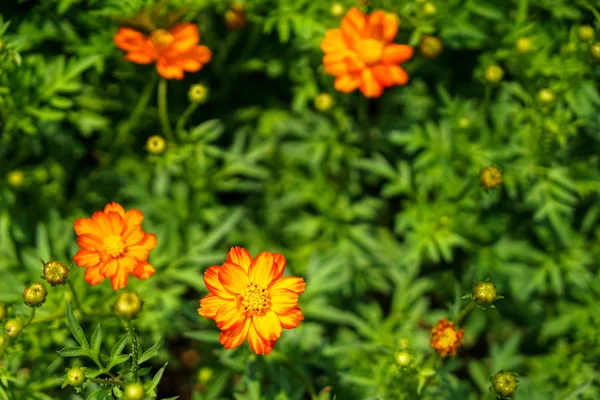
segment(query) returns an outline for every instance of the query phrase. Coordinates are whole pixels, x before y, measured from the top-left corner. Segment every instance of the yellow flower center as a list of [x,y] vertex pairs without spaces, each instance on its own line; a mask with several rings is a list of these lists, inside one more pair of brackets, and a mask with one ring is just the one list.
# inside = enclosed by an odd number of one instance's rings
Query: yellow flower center
[[446,328],[443,332],[438,339],[438,344],[439,346],[444,348],[448,348],[452,347],[456,343],[457,337],[457,331],[451,328]]
[[270,309],[271,303],[271,299],[269,293],[266,288],[260,286],[255,283],[250,283],[241,294],[241,307],[246,314],[253,315],[263,315]]
[[121,236],[112,235],[106,238],[103,243],[104,248],[109,255],[113,257],[117,257],[121,255],[124,251],[126,246],[122,240]]
[[381,60],[383,55],[384,43],[381,41],[373,39],[363,39],[356,44],[356,50],[361,58],[368,65],[378,64]]
[[150,39],[154,46],[159,50],[163,50],[169,46],[173,43],[174,39],[173,35],[167,31],[163,29],[159,29],[151,33]]

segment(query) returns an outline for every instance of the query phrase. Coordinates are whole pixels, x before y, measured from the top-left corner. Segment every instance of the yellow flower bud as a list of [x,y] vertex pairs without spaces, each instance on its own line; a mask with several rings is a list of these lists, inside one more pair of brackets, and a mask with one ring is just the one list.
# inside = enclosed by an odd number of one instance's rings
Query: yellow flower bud
[[590,51],[591,56],[597,60],[600,60],[600,42],[598,42],[591,46]]
[[424,35],[421,40],[420,47],[421,53],[426,57],[430,58],[434,58],[438,56],[442,52],[443,48],[442,43],[440,39],[434,36],[428,35]]
[[64,264],[55,260],[47,262],[44,265],[42,278],[46,280],[51,286],[62,285],[66,283],[69,273],[69,268]]
[[166,142],[164,138],[158,135],[152,135],[147,141],[147,142],[146,146],[148,151],[153,154],[160,154],[165,150],[166,146]]
[[14,170],[9,173],[7,179],[9,184],[14,187],[18,187],[21,186],[24,180],[24,174],[22,171],[18,170]]
[[492,379],[492,387],[495,393],[503,399],[510,399],[514,394],[517,388],[519,383],[515,378],[515,374],[509,372],[501,371],[496,373]]
[[118,297],[115,303],[113,308],[115,313],[120,317],[125,319],[130,320],[136,317],[142,309],[143,303],[139,295],[135,292],[122,292]]
[[527,38],[519,38],[516,43],[516,48],[518,53],[522,53],[523,54],[531,52],[533,49],[533,43],[531,39]]
[[480,180],[482,185],[488,190],[493,189],[500,185],[502,182],[502,175],[501,171],[497,168],[492,166],[487,166],[481,173]]
[[123,391],[125,400],[143,400],[145,396],[145,391],[143,385],[140,383],[136,382],[134,383],[130,383],[126,385]]
[[39,307],[45,302],[47,294],[47,290],[42,283],[33,283],[26,288],[23,292],[23,298],[26,305],[30,307]]
[[504,71],[500,66],[496,65],[492,65],[485,69],[484,75],[485,79],[490,83],[497,83],[502,80],[502,79],[504,75]]
[[497,299],[497,293],[496,288],[493,283],[489,282],[479,282],[473,287],[473,291],[472,295],[474,301],[481,305],[490,304],[494,303]]
[[583,41],[588,41],[593,39],[594,37],[594,32],[595,34],[593,27],[592,27],[588,25],[584,25],[579,28],[578,33],[579,38]]
[[9,338],[16,338],[21,332],[23,328],[23,326],[20,320],[16,319],[10,319],[6,322],[5,327],[5,331]]
[[331,15],[335,17],[339,17],[343,15],[345,12],[345,7],[341,4],[337,2],[332,4],[330,9]]
[[82,386],[86,379],[86,377],[83,369],[81,368],[75,367],[77,368],[72,368],[67,371],[66,378],[67,382],[70,386],[75,387],[77,388]]
[[423,5],[423,13],[427,16],[432,16],[436,14],[437,12],[437,6],[434,4],[430,2],[428,2]]
[[470,119],[466,117],[463,117],[459,119],[458,124],[459,128],[463,129],[467,129],[470,127],[471,123]]
[[204,367],[199,370],[198,376],[198,380],[200,384],[205,384],[209,382],[212,379],[213,375],[213,370],[208,367]]
[[407,367],[411,364],[412,360],[413,359],[411,354],[406,350],[401,350],[403,351],[396,352],[395,355],[395,360],[397,364],[401,367]]
[[191,86],[188,94],[189,96],[190,101],[197,103],[205,103],[208,98],[208,96],[209,92],[207,87],[201,84],[196,84]]
[[332,108],[334,104],[334,100],[331,95],[330,95],[326,93],[322,93],[315,97],[314,101],[314,105],[317,110],[321,112],[326,112]]
[[550,104],[554,102],[555,100],[555,96],[554,92],[550,89],[545,88],[547,89],[542,89],[538,94],[538,100],[542,103],[546,104]]
[[247,22],[247,19],[245,11],[245,6],[241,3],[235,3],[231,5],[231,9],[225,12],[225,22],[228,29],[231,30],[240,29],[246,26]]

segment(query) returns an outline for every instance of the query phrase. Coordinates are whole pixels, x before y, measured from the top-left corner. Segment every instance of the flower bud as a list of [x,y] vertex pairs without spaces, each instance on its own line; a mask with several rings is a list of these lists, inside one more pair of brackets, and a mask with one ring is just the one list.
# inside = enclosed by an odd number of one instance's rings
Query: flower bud
[[198,376],[198,380],[200,384],[205,384],[209,382],[212,379],[213,375],[213,370],[208,367],[204,367],[199,370]]
[[600,42],[598,42],[591,46],[590,51],[591,56],[597,60],[600,60]]
[[474,301],[481,305],[488,305],[493,303],[498,299],[496,288],[492,282],[479,282],[473,287],[473,291],[472,296]]
[[430,58],[434,58],[438,56],[442,52],[443,48],[442,43],[440,39],[434,36],[428,35],[424,35],[421,40],[420,47],[421,53],[426,57]]
[[579,38],[583,41],[588,41],[593,39],[594,37],[594,28],[588,25],[584,25],[579,28],[578,33]]
[[207,87],[201,84],[196,84],[191,86],[188,93],[190,101],[197,103],[205,103],[208,97],[209,92]]
[[166,142],[164,138],[158,135],[152,135],[147,141],[147,142],[146,146],[148,151],[153,154],[160,154],[165,150],[166,146]]
[[82,386],[86,379],[86,377],[83,369],[78,367],[74,368],[72,368],[67,371],[66,378],[68,385],[77,388]]
[[331,95],[330,95],[326,93],[322,93],[315,97],[314,101],[314,105],[317,110],[321,112],[325,112],[329,110],[333,107],[334,103],[334,100]]
[[516,43],[516,48],[517,52],[523,54],[531,52],[533,49],[533,43],[531,39],[527,38],[519,38]]
[[136,292],[122,292],[118,297],[115,303],[113,308],[115,313],[120,317],[125,319],[130,320],[134,318],[138,315],[142,308],[143,304],[141,299]]
[[403,351],[396,352],[394,356],[396,363],[401,367],[407,367],[411,364],[412,360],[413,359],[411,353],[406,350],[401,350]]
[[140,383],[136,382],[134,383],[130,383],[125,386],[124,391],[124,399],[127,400],[143,400],[145,396],[145,391],[143,385]]
[[502,175],[501,171],[497,168],[492,166],[488,166],[481,172],[480,179],[481,183],[486,189],[490,190],[495,188],[502,183]]
[[7,312],[6,308],[4,304],[0,303],[0,321],[4,319],[6,316]]
[[200,362],[200,357],[199,352],[193,349],[189,349],[182,352],[180,357],[183,365],[188,368],[193,368],[197,366]]
[[467,129],[469,128],[471,123],[470,119],[466,117],[463,117],[459,119],[458,124],[459,128],[463,129]]
[[497,83],[502,80],[502,79],[504,75],[504,71],[500,66],[496,65],[492,65],[485,69],[484,76],[485,80],[489,82],[490,83]]
[[13,170],[15,171],[11,171],[8,175],[7,180],[10,185],[14,187],[18,187],[22,185],[24,180],[24,174],[22,171],[18,170]]
[[33,283],[26,288],[23,292],[23,296],[25,304],[30,307],[39,307],[45,302],[47,294],[47,290],[42,283]]
[[64,264],[55,260],[53,260],[48,262],[44,263],[43,272],[42,278],[46,280],[51,286],[62,285],[66,283],[68,276],[69,272],[69,268]]
[[231,30],[240,29],[246,26],[247,22],[247,16],[246,18],[245,8],[244,4],[240,3],[233,3],[230,10],[225,11],[225,22],[228,29]]
[[492,379],[492,387],[494,392],[503,399],[510,399],[514,394],[517,388],[519,383],[515,378],[516,374],[502,370],[494,375]]
[[343,5],[337,2],[332,4],[330,9],[331,15],[335,17],[339,17],[343,15],[345,11],[345,9]]
[[432,16],[436,14],[437,12],[437,6],[434,4],[430,2],[428,2],[424,4],[423,9],[423,13],[427,16]]
[[9,338],[16,338],[21,332],[23,328],[23,326],[20,320],[16,319],[10,319],[6,322],[5,327],[5,331]]
[[550,89],[545,88],[545,89],[540,90],[538,94],[538,100],[542,103],[546,104],[550,104],[554,102],[555,100],[555,96],[554,92]]

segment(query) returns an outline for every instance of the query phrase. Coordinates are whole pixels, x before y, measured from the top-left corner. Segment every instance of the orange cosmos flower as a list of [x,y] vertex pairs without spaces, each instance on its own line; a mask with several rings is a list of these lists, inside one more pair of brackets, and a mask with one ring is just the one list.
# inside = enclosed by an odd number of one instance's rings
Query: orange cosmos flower
[[449,322],[446,318],[438,321],[437,325],[432,330],[431,347],[433,348],[443,357],[450,355],[455,355],[458,347],[462,342],[463,335],[464,333],[462,329],[457,331],[453,322]]
[[144,216],[138,209],[132,209],[125,212],[122,206],[114,202],[106,205],[103,211],[95,212],[91,218],[82,218],[75,221],[74,228],[78,236],[77,243],[81,248],[73,258],[76,264],[81,267],[86,267],[84,278],[91,285],[99,284],[106,278],[110,278],[114,291],[126,286],[130,274],[140,279],[147,279],[154,274],[155,268],[147,262],[148,254],[157,244],[156,235],[143,232],[141,226]]
[[337,77],[334,84],[337,90],[347,93],[359,88],[366,97],[378,97],[382,95],[383,89],[395,85],[403,85],[407,83],[409,78],[405,70],[397,64],[410,60],[414,52],[411,46],[391,43],[395,38],[399,25],[399,18],[395,15],[378,10],[367,16],[356,8],[351,8],[341,22],[341,29],[331,29],[327,31],[321,47],[325,54],[323,60],[326,72]]
[[298,296],[305,291],[305,281],[299,277],[283,277],[286,260],[283,255],[263,251],[253,260],[247,250],[239,247],[233,247],[228,254],[227,261],[221,266],[212,266],[204,273],[204,281],[210,293],[200,301],[201,306],[198,310],[199,314],[205,317],[214,319],[221,330],[220,341],[226,349],[233,349],[242,344],[247,336],[251,348],[257,354],[269,354],[282,333],[282,328],[289,329],[297,327],[304,318],[302,312],[298,306]]
[[117,47],[128,52],[124,59],[140,64],[147,64],[155,62],[159,74],[166,79],[183,79],[184,71],[191,72],[196,72],[211,60],[211,52],[209,48],[202,45],[198,45],[200,38],[196,25],[189,23],[181,23],[176,25],[169,31],[162,29],[155,30],[148,36],[130,28],[120,28],[114,37]]

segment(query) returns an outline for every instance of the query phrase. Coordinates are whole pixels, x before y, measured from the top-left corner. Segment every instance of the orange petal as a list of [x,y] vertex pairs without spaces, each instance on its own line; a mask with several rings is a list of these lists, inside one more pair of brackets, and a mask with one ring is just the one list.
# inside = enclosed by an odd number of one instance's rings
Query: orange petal
[[271,306],[271,310],[278,314],[286,314],[292,309],[298,306],[298,294],[288,289],[272,289],[268,291],[270,292],[272,304]]
[[97,266],[100,262],[100,258],[98,252],[92,252],[85,250],[80,250],[74,255],[73,259],[76,264],[81,267],[93,267]]
[[365,69],[362,73],[361,78],[360,89],[363,94],[367,97],[372,98],[376,97],[380,97],[383,91],[383,87],[375,78],[371,70],[372,69]]
[[286,264],[286,260],[285,258],[282,254],[276,253],[272,253],[273,258],[276,265],[276,275],[275,279],[279,279],[283,275],[285,268]]
[[156,271],[154,267],[152,265],[145,261],[139,261],[134,270],[130,273],[139,279],[145,280],[150,278],[155,272]]
[[389,42],[395,39],[400,23],[400,18],[396,15],[392,13],[385,13],[385,17],[383,21],[383,39]]
[[369,31],[369,36],[378,39],[384,40],[388,42],[393,40],[396,36],[400,19],[394,14],[378,10],[374,12],[368,17]]
[[175,79],[182,80],[184,75],[183,70],[180,66],[170,64],[165,61],[159,61],[157,64],[157,71],[163,78],[168,79]]
[[267,287],[276,277],[278,270],[271,253],[267,252],[261,252],[253,261],[249,269],[249,273],[248,275],[251,282],[263,287]]
[[118,212],[110,211],[112,212],[105,213],[112,235],[116,235],[121,236],[125,230],[125,226],[123,222],[123,218],[121,216]]
[[373,75],[378,82],[385,87],[391,87],[394,83],[394,79],[389,71],[389,67],[385,65],[380,64],[375,66],[371,68]]
[[140,226],[134,226],[127,226],[125,231],[122,237],[123,242],[128,246],[132,246],[137,245],[145,239],[147,239],[147,236],[143,230]]
[[343,75],[348,73],[349,71],[346,63],[327,63],[329,64],[324,64],[325,70],[328,74],[335,76]]
[[298,327],[301,322],[304,318],[302,312],[299,308],[294,308],[284,315],[278,315],[278,316],[283,328],[288,329],[292,329]]
[[125,212],[123,208],[120,204],[115,202],[111,202],[106,205],[104,209],[104,213],[107,214],[110,212],[114,212],[118,213],[123,219],[125,216]]
[[406,72],[403,68],[399,66],[394,65],[392,66],[388,66],[388,69],[389,73],[393,80],[395,84],[399,85],[403,85],[407,83],[409,80],[408,74]]
[[248,276],[242,267],[235,264],[229,262],[225,262],[220,268],[218,275],[219,280],[224,288],[229,292],[236,295],[240,293],[247,287],[249,283]]
[[129,245],[129,241],[127,241],[126,254],[130,256],[134,257],[141,261],[147,259],[150,251],[157,246],[157,240],[155,234],[145,234],[143,240],[138,243],[134,245]]
[[220,297],[216,296],[210,293],[199,301],[201,306],[198,310],[198,313],[204,317],[213,319],[217,312],[220,307],[225,304],[225,300],[221,299]]
[[325,36],[320,45],[322,51],[326,53],[340,51],[347,49],[347,45],[343,37],[341,29],[330,29],[326,31]]
[[150,46],[148,38],[146,36],[139,32],[129,28],[120,28],[118,32],[114,35],[114,41],[117,47],[123,50],[130,52],[142,51]]
[[197,46],[191,50],[174,58],[169,58],[169,63],[177,66],[188,72],[196,72],[202,68],[204,64],[208,63],[210,61],[212,53],[206,46]]
[[111,228],[106,215],[103,211],[98,211],[93,213],[92,219],[98,228],[99,236],[104,238],[112,235]]
[[233,299],[234,296],[225,290],[218,277],[221,266],[211,266],[205,271],[204,276],[204,280],[205,284],[210,292],[215,295],[222,298],[227,299]]
[[183,53],[189,51],[193,47],[197,45],[200,39],[198,29],[196,25],[191,23],[181,23],[174,26],[170,31],[173,36],[174,42],[170,45],[169,51],[174,51],[179,53]]
[[125,268],[118,268],[117,272],[111,279],[111,284],[113,288],[115,291],[124,288],[127,284],[129,275]]
[[226,349],[233,349],[237,347],[242,344],[248,335],[249,330],[251,325],[251,319],[246,317],[244,321],[234,328],[221,332],[219,340],[221,344],[223,344]]
[[357,75],[352,75],[348,74],[346,75],[342,75],[337,77],[334,83],[335,89],[341,92],[345,93],[349,93],[357,89],[360,84],[360,80]]
[[125,60],[135,63],[140,64],[149,64],[153,62],[155,58],[151,55],[146,53],[138,52],[131,52],[129,53],[128,53],[124,56]]
[[304,293],[306,286],[306,284],[303,277],[295,277],[289,276],[291,277],[285,277],[281,278],[274,282],[270,288],[270,290],[281,289],[287,289],[298,294]]
[[95,285],[100,283],[105,279],[100,272],[100,268],[99,267],[95,267],[93,268],[86,268],[86,270],[84,274],[84,278],[87,283],[91,285]]
[[361,39],[362,39],[366,26],[366,18],[364,14],[356,8],[352,7],[347,13],[344,17],[341,22],[341,30],[345,39],[350,43],[353,43]]
[[77,239],[77,244],[84,250],[92,252],[99,252],[104,251],[103,243],[99,241],[97,236],[88,235],[87,233],[83,235],[79,235]]
[[244,248],[235,246],[230,249],[227,258],[228,261],[238,265],[244,269],[247,274],[252,261],[252,258],[249,252]]
[[275,341],[266,340],[260,337],[255,328],[251,323],[248,332],[248,337],[250,346],[253,351],[258,355],[264,355],[269,354],[275,345]]
[[142,212],[137,209],[130,209],[125,213],[124,217],[124,221],[128,226],[139,225],[143,222],[144,216]]
[[413,47],[407,45],[397,44],[390,44],[385,46],[383,50],[382,61],[384,64],[393,65],[405,62],[412,58],[414,51]]
[[245,315],[240,307],[239,309],[236,300],[227,301],[223,300],[223,303],[219,309],[218,309],[214,319],[217,323],[217,326],[222,330],[227,330],[235,327],[239,324],[244,322]]
[[82,235],[86,234],[96,237],[98,241],[101,241],[102,233],[100,229],[96,223],[92,219],[88,218],[81,218],[74,221],[74,228],[77,235]]
[[282,332],[282,328],[281,323],[276,313],[271,310],[262,316],[252,316],[252,323],[254,327],[257,332],[263,339],[272,341],[276,340],[280,337]]

